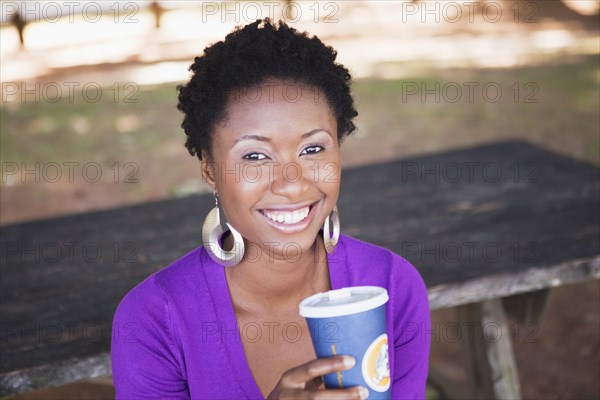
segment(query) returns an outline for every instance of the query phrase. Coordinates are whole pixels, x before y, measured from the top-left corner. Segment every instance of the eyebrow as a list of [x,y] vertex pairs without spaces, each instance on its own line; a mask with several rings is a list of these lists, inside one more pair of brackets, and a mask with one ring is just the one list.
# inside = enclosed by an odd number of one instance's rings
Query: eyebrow
[[[269,138],[264,136],[256,135],[244,135],[236,139],[235,143],[246,140],[254,140],[266,142],[270,142],[272,140]],[[323,131],[329,134],[333,139],[333,136],[328,130],[319,128],[310,131],[306,133],[302,134],[301,139],[305,139],[321,131]]]

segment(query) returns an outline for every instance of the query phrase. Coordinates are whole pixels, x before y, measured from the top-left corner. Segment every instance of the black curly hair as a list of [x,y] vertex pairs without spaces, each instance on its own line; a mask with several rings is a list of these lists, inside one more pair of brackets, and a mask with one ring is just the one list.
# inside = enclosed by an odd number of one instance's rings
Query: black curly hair
[[185,145],[191,155],[202,159],[201,151],[205,149],[211,155],[211,133],[216,123],[224,119],[229,96],[233,91],[259,85],[270,78],[288,80],[304,84],[322,91],[337,121],[339,143],[356,129],[352,121],[358,114],[354,107],[354,102],[350,92],[351,75],[345,67],[335,61],[337,53],[332,47],[324,45],[316,36],[311,37],[305,32],[301,33],[281,21],[276,25],[268,18],[234,29],[224,40],[207,47],[201,57],[196,57],[189,69],[193,74],[188,84],[176,86],[179,92],[177,108],[185,114],[181,125],[187,137]]

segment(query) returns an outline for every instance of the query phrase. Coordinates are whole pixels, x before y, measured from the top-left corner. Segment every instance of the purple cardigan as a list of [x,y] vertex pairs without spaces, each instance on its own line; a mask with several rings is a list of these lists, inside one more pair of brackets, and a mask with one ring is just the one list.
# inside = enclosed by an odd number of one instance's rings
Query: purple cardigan
[[[167,267],[152,274],[128,293],[121,301],[114,316],[111,348],[113,376],[117,399],[264,399],[247,364],[226,280],[224,268],[213,261],[203,247],[199,247]],[[430,324],[427,291],[420,275],[410,263],[389,250],[341,234],[335,252],[327,256],[332,289],[350,286],[374,285],[387,288],[390,298],[386,306],[390,344],[390,362],[393,399],[424,399],[428,365]]]

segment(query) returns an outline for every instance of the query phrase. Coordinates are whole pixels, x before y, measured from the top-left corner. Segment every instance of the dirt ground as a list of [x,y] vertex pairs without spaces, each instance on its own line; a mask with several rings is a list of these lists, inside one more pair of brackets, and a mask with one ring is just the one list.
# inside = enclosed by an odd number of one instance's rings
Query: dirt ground
[[[509,323],[523,398],[528,399],[600,399],[600,345],[599,341],[600,317],[600,286],[598,281],[591,282],[552,289],[548,298],[545,311],[541,321],[530,325],[520,325],[513,321]],[[447,394],[454,398],[466,398],[468,393],[468,383],[464,369],[457,366],[457,361],[462,358],[459,342],[451,343],[443,337],[443,325],[455,321],[455,309],[446,309],[432,312],[432,325],[440,327],[439,341],[432,339],[431,365],[435,373],[442,373]]]

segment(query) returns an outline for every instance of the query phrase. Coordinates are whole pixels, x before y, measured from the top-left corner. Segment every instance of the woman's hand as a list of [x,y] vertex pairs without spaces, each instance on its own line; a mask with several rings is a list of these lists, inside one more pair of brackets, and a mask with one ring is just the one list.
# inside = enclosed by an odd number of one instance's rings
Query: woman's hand
[[321,376],[327,374],[345,370],[352,368],[356,362],[355,358],[350,356],[333,356],[335,357],[317,359],[286,371],[281,377],[276,386],[266,400],[286,399],[366,399],[368,395],[368,390],[361,386],[343,389],[338,389],[320,390],[319,387],[322,382]]

